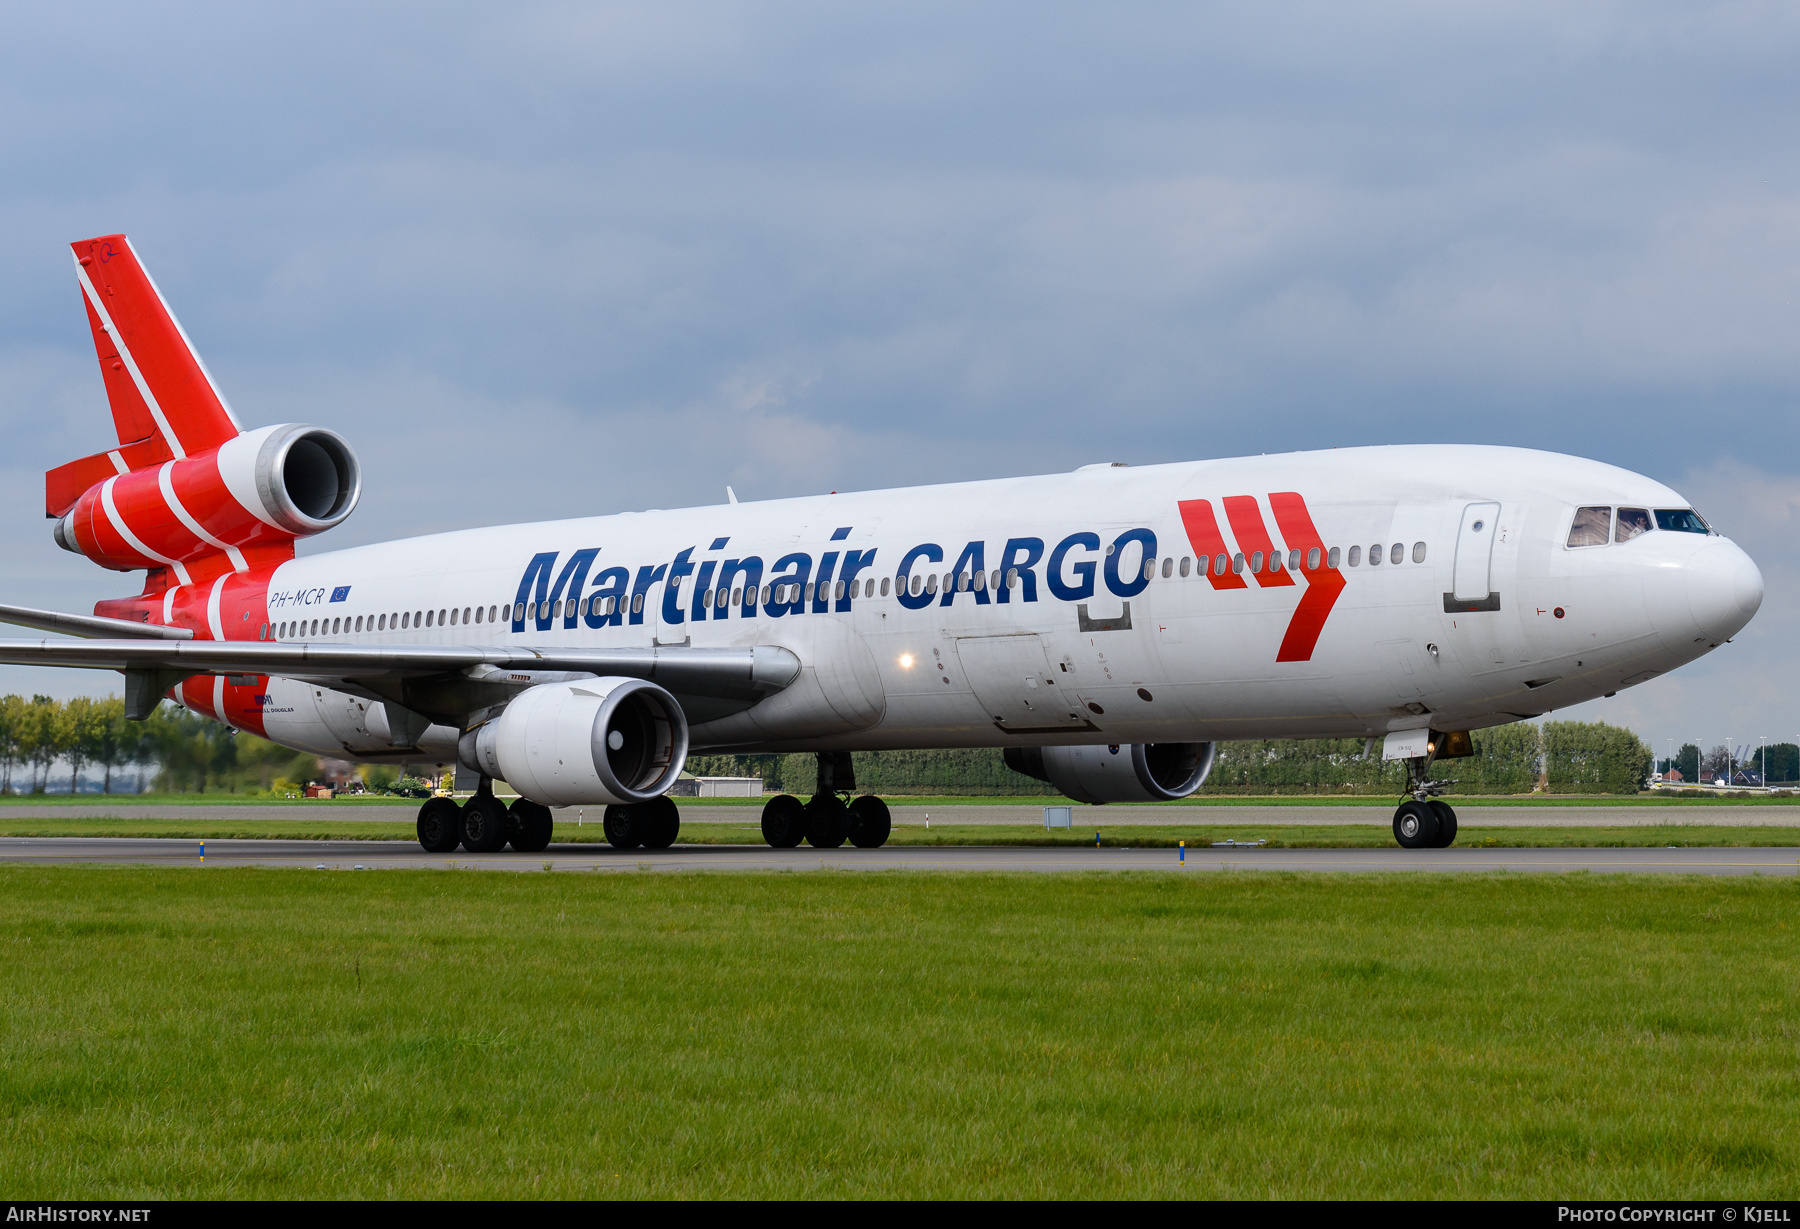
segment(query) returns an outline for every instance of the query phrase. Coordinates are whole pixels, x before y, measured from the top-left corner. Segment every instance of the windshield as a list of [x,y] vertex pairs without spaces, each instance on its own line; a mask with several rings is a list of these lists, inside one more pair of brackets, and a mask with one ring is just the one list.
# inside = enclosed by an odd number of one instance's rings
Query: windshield
[[1706,534],[1710,532],[1709,527],[1697,513],[1690,509],[1657,509],[1654,516],[1659,529],[1671,531]]

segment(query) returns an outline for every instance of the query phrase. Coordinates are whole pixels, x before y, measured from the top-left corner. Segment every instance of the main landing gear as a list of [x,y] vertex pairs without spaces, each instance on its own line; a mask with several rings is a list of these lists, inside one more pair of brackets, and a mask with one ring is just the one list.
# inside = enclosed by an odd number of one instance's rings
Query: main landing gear
[[418,840],[427,853],[451,853],[460,846],[475,854],[497,852],[510,844],[517,853],[541,853],[551,842],[554,821],[548,808],[525,799],[516,799],[509,807],[493,795],[490,781],[484,777],[476,794],[460,806],[448,797],[432,797],[421,806],[416,825]]
[[1393,833],[1398,844],[1405,848],[1446,848],[1454,842],[1458,829],[1456,813],[1448,803],[1434,796],[1447,791],[1452,781],[1427,779],[1433,757],[1428,755],[1408,758],[1410,800],[1398,806],[1393,819]]
[[793,795],[778,795],[764,804],[761,823],[764,839],[774,848],[795,848],[803,840],[818,848],[839,848],[847,841],[858,848],[876,848],[886,843],[891,831],[891,818],[887,805],[877,796],[865,795],[846,801],[856,788],[850,752],[819,753],[815,795],[805,803]]

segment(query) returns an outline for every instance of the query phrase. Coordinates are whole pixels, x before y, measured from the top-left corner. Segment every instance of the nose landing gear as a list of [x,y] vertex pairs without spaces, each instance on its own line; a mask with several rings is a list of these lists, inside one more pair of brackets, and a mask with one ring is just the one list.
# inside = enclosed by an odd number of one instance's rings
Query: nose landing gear
[[1454,842],[1459,829],[1456,814],[1451,805],[1434,796],[1447,791],[1454,781],[1427,779],[1434,756],[1428,755],[1408,758],[1409,785],[1408,792],[1413,796],[1397,808],[1393,820],[1393,831],[1396,842],[1405,849],[1446,848]]

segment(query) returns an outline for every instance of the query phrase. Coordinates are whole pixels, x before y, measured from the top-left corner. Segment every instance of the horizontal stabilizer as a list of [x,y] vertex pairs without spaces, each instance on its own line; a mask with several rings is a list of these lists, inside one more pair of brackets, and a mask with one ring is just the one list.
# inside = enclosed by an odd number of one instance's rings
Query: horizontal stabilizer
[[195,634],[187,628],[138,622],[101,616],[81,615],[16,606],[0,605],[0,622],[51,632],[86,638],[123,638],[165,640],[191,640]]

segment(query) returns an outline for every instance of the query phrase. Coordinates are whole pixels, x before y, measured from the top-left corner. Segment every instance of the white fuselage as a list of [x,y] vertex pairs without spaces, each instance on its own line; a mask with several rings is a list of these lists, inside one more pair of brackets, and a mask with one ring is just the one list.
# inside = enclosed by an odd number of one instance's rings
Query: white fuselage
[[[1508,722],[1612,693],[1689,662],[1735,634],[1761,603],[1761,575],[1739,548],[1715,534],[1656,530],[1604,545],[1567,545],[1578,507],[1687,509],[1687,501],[1660,483],[1606,464],[1522,449],[1446,445],[1362,448],[1150,466],[553,521],[451,532],[299,558],[278,568],[269,587],[269,620],[282,640],[523,646],[783,645],[801,660],[801,679],[744,712],[690,712],[692,750],[835,750],[1379,735],[1414,728],[1468,729]],[[369,701],[307,685],[272,681],[263,721],[269,737],[304,750],[372,756],[390,745],[385,719]],[[775,586],[815,586],[828,573],[824,600],[810,587],[797,610]],[[736,561],[726,603],[716,604],[722,569]],[[1219,544],[1196,540],[1196,524],[1216,522]],[[917,598],[895,588],[929,574]]]

